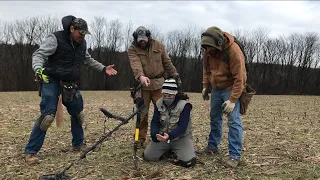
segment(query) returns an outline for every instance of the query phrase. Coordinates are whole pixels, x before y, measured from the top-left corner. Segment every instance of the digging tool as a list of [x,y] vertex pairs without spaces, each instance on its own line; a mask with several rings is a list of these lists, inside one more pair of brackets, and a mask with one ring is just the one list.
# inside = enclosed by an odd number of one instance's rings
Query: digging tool
[[42,82],[38,76],[35,76],[35,80],[34,81],[38,82],[39,85],[38,90],[38,96],[41,97],[42,83]]
[[63,108],[62,99],[62,95],[59,95],[59,98],[57,107],[56,116],[55,115],[56,120],[56,124],[58,128],[62,127],[63,119]]

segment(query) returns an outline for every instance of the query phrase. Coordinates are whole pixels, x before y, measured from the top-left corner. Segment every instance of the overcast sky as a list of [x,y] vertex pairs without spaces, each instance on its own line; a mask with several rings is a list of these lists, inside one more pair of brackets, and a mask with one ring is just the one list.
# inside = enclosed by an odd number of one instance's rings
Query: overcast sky
[[280,34],[285,34],[296,32],[319,32],[320,28],[320,2],[314,1],[282,1],[280,2],[266,1],[168,1],[0,1],[0,21],[11,21],[27,17],[51,15],[61,18],[66,15],[71,15],[84,18],[89,23],[93,21],[94,16],[101,16],[111,20],[118,19],[123,22],[132,21],[135,28],[140,25],[149,26],[154,25],[164,33],[168,31],[187,27],[189,25],[195,25],[199,28],[206,28],[210,26],[217,26],[225,31],[229,31],[248,28],[253,29],[259,26],[268,28],[271,36],[276,36]]

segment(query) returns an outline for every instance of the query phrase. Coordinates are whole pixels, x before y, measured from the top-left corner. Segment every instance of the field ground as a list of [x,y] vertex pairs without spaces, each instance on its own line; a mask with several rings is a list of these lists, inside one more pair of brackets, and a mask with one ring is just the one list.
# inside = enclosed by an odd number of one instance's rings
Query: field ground
[[[86,159],[82,160],[66,172],[74,179],[86,179],[90,180],[111,179],[250,179],[320,179],[320,96],[278,96],[256,95],[250,105],[248,115],[242,117],[243,123],[243,156],[240,166],[235,169],[226,168],[219,162],[220,157],[198,155],[199,163],[194,168],[188,169],[176,166],[166,161],[154,163],[139,161],[141,170],[138,174],[134,169],[132,157],[133,147],[134,120],[123,126],[96,150],[88,154]],[[48,130],[44,144],[39,154],[40,164],[35,166],[28,166],[24,161],[24,147],[28,140],[34,121],[39,114],[39,105],[40,97],[37,96],[37,92],[0,92],[0,179],[38,179],[41,174],[50,174],[63,169],[73,160],[79,157],[80,153],[66,152],[60,151],[71,146],[71,136],[69,118],[64,108],[65,120],[62,128],[57,128],[55,124]],[[104,117],[98,108],[103,107],[114,113],[125,116],[129,115],[132,111],[133,103],[128,91],[83,91],[86,117],[85,128],[86,143],[90,146],[103,134],[104,129],[103,125]],[[202,100],[200,93],[188,93],[190,100],[193,105],[192,117],[194,130],[193,134],[196,147],[200,149],[205,148],[209,131],[209,102]],[[225,120],[223,126],[223,138],[221,143],[222,157],[227,153],[227,126]],[[115,120],[108,119],[106,132],[116,126],[119,122]],[[152,108],[150,108],[150,119],[152,115]],[[141,157],[142,150],[138,152]]]

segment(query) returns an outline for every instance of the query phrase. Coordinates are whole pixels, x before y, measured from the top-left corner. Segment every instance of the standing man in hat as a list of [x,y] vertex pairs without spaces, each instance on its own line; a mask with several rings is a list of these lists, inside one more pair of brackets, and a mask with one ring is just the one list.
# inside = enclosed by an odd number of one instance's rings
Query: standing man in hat
[[229,157],[226,161],[226,165],[232,167],[237,167],[241,156],[242,146],[242,122],[240,118],[240,104],[239,99],[245,86],[247,78],[245,64],[245,57],[239,46],[235,41],[234,37],[230,34],[221,30],[217,27],[210,27],[201,35],[201,45],[204,50],[203,73],[203,86],[202,95],[204,100],[209,100],[209,93],[211,88],[211,99],[210,103],[211,107],[210,114],[210,122],[211,130],[208,139],[208,145],[204,152],[211,154],[217,154],[222,135],[222,119],[223,113],[227,115],[228,119],[228,124],[229,130],[228,134],[229,150]]
[[146,139],[148,127],[148,115],[149,107],[151,100],[154,105],[156,101],[162,96],[161,89],[164,82],[164,74],[168,74],[168,76],[175,78],[177,81],[180,88],[181,84],[181,81],[176,69],[172,63],[170,58],[165,49],[164,45],[160,42],[156,40],[151,37],[151,32],[143,26],[139,26],[133,34],[134,40],[132,44],[128,49],[128,54],[131,66],[135,79],[139,80],[143,85],[143,90],[142,94],[146,108],[143,113],[141,113],[140,125],[139,142],[139,146],[142,146]]
[[62,102],[67,109],[71,117],[72,147],[74,151],[84,150],[84,134],[82,125],[84,120],[83,105],[83,101],[82,96],[76,84],[80,77],[80,68],[82,64],[95,70],[107,75],[116,75],[117,71],[112,67],[115,65],[106,66],[95,60],[88,53],[85,39],[85,35],[90,33],[88,30],[87,22],[81,18],[77,18],[73,16],[66,16],[62,18],[63,30],[52,33],[47,38],[34,53],[32,57],[32,67],[35,72],[36,77],[40,79],[42,83],[40,108],[41,114],[39,118],[35,122],[30,136],[29,141],[25,147],[25,160],[30,165],[36,164],[40,160],[35,156],[40,150],[42,146],[48,129],[54,120],[54,118],[57,110],[58,98],[61,92],[62,96]]

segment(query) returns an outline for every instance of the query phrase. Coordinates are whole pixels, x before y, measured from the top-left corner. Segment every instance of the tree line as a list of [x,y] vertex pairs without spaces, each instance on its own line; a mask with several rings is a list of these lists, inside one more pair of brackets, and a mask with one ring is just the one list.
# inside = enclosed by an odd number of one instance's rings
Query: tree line
[[[319,67],[320,55],[320,48],[319,34],[315,32],[298,32],[270,38],[270,32],[265,26],[250,30],[246,29],[236,29],[230,32],[242,42],[247,56],[248,68],[248,81],[256,90],[258,94],[297,94],[320,95],[320,71]],[[0,21],[0,91],[29,91],[37,89],[33,71],[31,67],[32,54],[45,39],[48,34],[62,29],[61,19],[53,16],[34,17],[8,22]],[[91,35],[86,36],[89,51],[93,58],[106,65],[114,64],[119,75],[111,77],[106,77],[101,73],[82,67],[82,73],[79,83],[81,90],[128,90],[133,84],[133,76],[126,50],[131,44],[133,39],[132,34],[135,29],[132,22],[123,22],[119,19],[109,20],[103,17],[94,17],[93,22],[88,22]],[[205,29],[190,25],[186,28],[173,30],[163,34],[158,26],[153,25],[149,27],[152,37],[163,42],[182,80],[183,92],[201,92],[202,86],[202,50],[200,44],[201,34]]]

